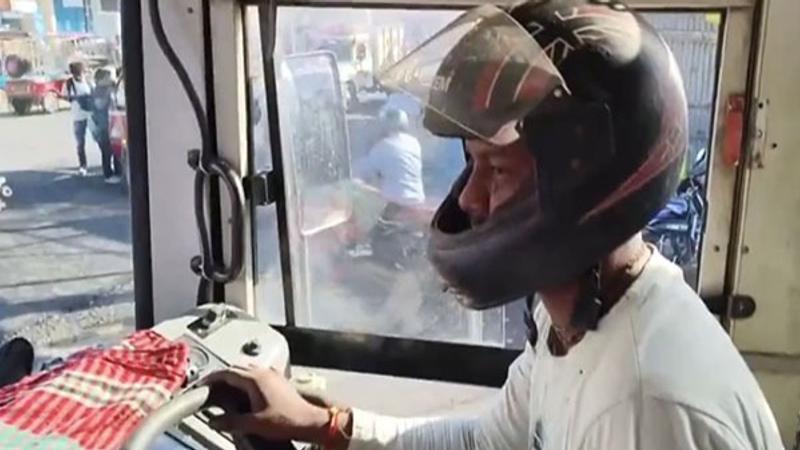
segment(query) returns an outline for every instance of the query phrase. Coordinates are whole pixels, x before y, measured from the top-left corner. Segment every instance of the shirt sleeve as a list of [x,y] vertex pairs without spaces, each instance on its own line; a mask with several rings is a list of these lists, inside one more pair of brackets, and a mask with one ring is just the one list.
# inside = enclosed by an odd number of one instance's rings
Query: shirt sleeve
[[378,449],[395,450],[492,450],[528,448],[529,415],[528,411],[531,356],[529,347],[512,365],[509,370],[509,376],[494,405],[484,414],[474,418],[448,418],[440,417],[404,419],[384,416],[360,410],[353,410],[353,434],[349,450],[374,450]]
[[638,396],[618,404],[603,414],[591,425],[577,448],[579,450],[604,450],[608,449],[629,450],[672,450],[676,449],[689,450],[749,450],[751,447],[744,444],[741,438],[725,423],[707,414],[679,403],[645,396],[644,399]]

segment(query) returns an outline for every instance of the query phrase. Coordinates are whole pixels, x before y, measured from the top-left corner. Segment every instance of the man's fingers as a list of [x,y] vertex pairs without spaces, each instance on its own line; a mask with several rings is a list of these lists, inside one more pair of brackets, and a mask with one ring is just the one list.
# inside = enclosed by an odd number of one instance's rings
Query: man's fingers
[[209,421],[209,425],[216,430],[228,432],[243,431],[241,428],[245,422],[245,418],[251,414],[226,414],[221,416],[213,418]]
[[265,407],[263,396],[258,387],[257,383],[248,372],[234,368],[230,368],[225,370],[211,373],[202,383],[206,385],[211,385],[217,383],[224,383],[237,389],[245,393],[247,396],[251,406],[254,410],[259,410]]

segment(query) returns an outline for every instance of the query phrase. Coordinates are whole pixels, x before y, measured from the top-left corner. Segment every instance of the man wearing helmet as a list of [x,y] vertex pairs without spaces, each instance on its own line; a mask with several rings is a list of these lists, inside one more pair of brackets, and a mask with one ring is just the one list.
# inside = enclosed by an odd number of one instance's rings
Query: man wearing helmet
[[357,410],[323,409],[305,401],[276,373],[268,369],[234,370],[212,375],[209,382],[226,382],[248,392],[255,414],[222,418],[216,426],[273,437],[305,440],[340,449],[709,449],[783,449],[775,421],[758,384],[723,329],[684,280],[681,271],[642,241],[640,231],[673,192],[686,145],[687,113],[682,82],[669,49],[649,25],[619,2],[578,0],[532,0],[505,11],[486,5],[466,13],[382,76],[382,84],[410,92],[426,105],[424,124],[435,135],[464,138],[470,162],[433,218],[428,257],[466,308],[486,309],[521,298],[540,299],[527,321],[530,329],[529,344],[510,369],[507,381],[492,410],[470,421],[449,418],[395,419]]

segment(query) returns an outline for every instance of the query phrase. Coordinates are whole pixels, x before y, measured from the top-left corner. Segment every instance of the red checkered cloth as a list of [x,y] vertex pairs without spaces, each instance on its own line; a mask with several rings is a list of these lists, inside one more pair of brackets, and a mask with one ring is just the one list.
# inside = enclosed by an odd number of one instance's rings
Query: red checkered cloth
[[0,448],[7,449],[45,448],[63,450],[94,450],[119,449],[145,416],[166,402],[182,386],[188,361],[189,349],[185,344],[170,341],[150,330],[135,333],[118,346],[107,349],[89,349],[70,356],[65,363],[52,370],[30,376],[13,385],[0,389]]

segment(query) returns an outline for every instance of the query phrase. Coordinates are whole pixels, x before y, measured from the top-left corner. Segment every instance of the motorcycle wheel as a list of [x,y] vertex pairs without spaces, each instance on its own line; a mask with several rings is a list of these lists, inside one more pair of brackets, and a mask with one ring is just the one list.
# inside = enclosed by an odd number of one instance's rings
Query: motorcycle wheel
[[679,264],[677,256],[677,251],[673,236],[666,234],[659,236],[657,247],[662,255],[669,261],[674,263]]
[[675,262],[682,266],[689,264],[692,260],[692,250],[689,238],[685,236],[681,235],[676,235],[672,243],[674,249]]
[[11,104],[14,110],[17,115],[25,115],[29,113],[31,109],[32,105],[32,101],[27,99],[21,99],[17,98],[15,99],[11,99]]

